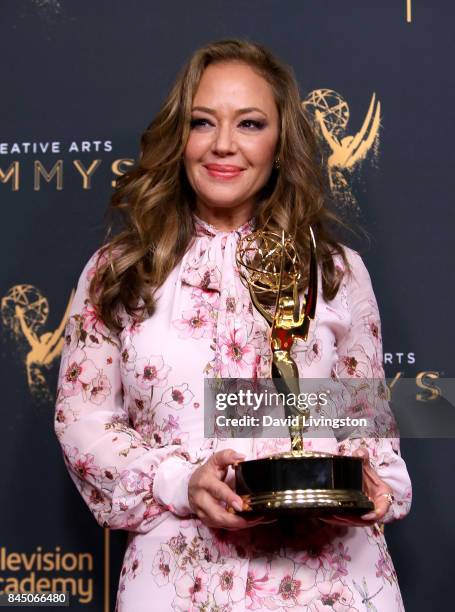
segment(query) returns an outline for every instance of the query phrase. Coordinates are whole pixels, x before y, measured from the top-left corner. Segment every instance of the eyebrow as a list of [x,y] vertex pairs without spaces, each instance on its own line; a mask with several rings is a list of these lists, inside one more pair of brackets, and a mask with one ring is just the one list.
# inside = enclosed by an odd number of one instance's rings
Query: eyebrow
[[[264,111],[259,108],[255,107],[249,107],[245,108],[239,109],[235,112],[236,117],[238,115],[249,113],[254,111],[259,112],[262,114],[267,117],[267,115]],[[192,111],[200,111],[208,113],[214,115],[216,115],[216,111],[213,109],[206,107],[201,106],[197,106],[192,108]]]

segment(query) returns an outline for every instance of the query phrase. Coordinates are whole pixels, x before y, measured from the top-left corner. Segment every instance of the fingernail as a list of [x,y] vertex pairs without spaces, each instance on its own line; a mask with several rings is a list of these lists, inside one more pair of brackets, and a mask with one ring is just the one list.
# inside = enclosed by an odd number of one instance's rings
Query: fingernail
[[232,507],[236,510],[240,512],[243,510],[243,503],[241,503],[237,501],[233,501],[232,503]]
[[246,458],[246,455],[237,453],[234,454],[234,459],[238,460],[242,460]]
[[377,516],[375,512],[371,512],[361,516],[362,519],[367,520],[371,520],[375,518]]

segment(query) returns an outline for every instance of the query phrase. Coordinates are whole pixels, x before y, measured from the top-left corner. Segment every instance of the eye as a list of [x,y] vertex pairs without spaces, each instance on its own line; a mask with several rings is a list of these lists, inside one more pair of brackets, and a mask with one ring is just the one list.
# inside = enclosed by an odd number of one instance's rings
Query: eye
[[208,119],[202,118],[192,118],[190,122],[190,126],[191,128],[200,127],[206,127],[206,125],[212,125]]
[[242,121],[241,121],[240,125],[248,129],[257,129],[259,130],[264,128],[266,124],[265,121],[256,120],[250,119],[246,119]]

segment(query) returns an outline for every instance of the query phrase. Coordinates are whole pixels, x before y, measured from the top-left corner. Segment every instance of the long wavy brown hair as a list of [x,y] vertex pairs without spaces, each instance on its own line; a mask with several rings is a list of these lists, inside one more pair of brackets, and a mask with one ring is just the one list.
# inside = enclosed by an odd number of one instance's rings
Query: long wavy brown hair
[[154,314],[155,292],[182,258],[194,237],[195,195],[187,179],[183,164],[183,156],[190,130],[192,102],[204,70],[209,64],[231,61],[240,61],[250,66],[271,85],[279,114],[280,133],[277,151],[279,168],[274,168],[267,183],[258,194],[255,214],[256,228],[272,231],[285,230],[293,237],[305,265],[302,282],[303,287],[308,276],[309,224],[314,230],[322,276],[322,289],[325,300],[333,299],[338,291],[341,278],[332,258],[338,253],[349,268],[343,248],[332,235],[333,224],[341,221],[327,206],[328,192],[326,174],[319,144],[301,103],[298,84],[291,68],[279,60],[264,46],[240,39],[228,39],[209,44],[196,51],[182,69],[161,108],[141,137],[140,153],[134,166],[118,180],[110,202],[110,211],[120,213],[122,228],[113,235],[111,225],[99,253],[98,264],[90,285],[90,297],[100,317],[111,330],[120,331],[121,325],[118,314],[122,308],[136,320],[140,321]]

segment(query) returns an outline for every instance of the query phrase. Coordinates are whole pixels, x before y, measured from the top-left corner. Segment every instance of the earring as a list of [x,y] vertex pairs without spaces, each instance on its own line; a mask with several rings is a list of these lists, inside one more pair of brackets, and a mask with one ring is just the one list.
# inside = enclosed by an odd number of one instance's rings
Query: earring
[[279,170],[280,168],[280,161],[279,157],[277,157],[274,162],[274,165],[275,169]]

